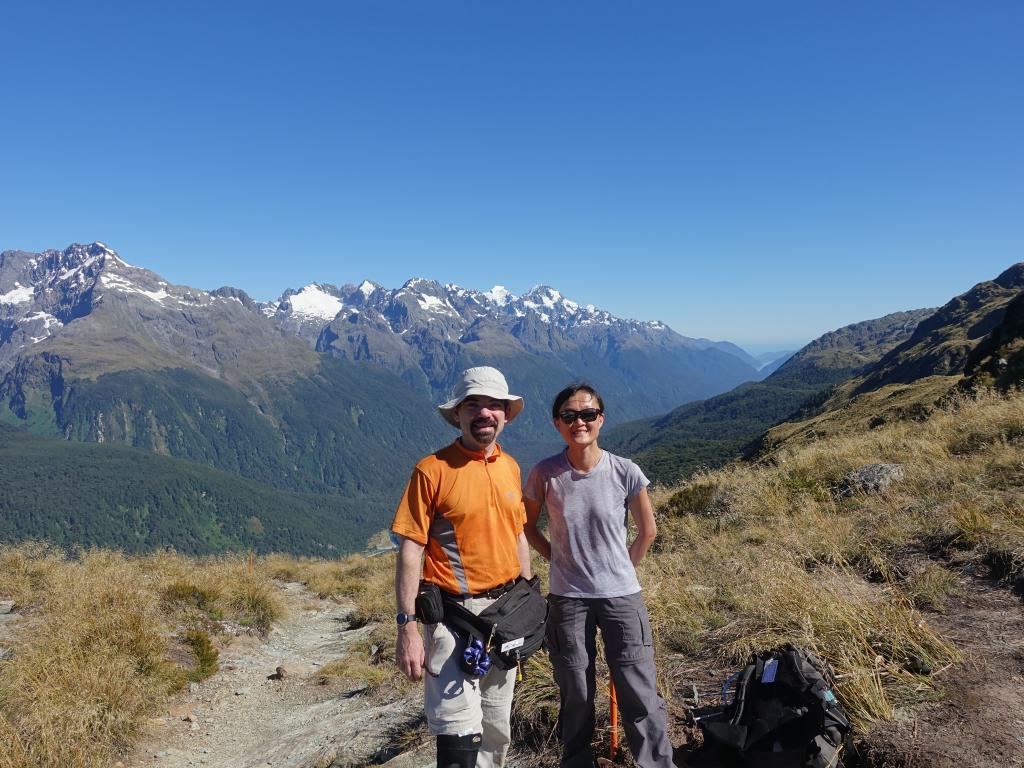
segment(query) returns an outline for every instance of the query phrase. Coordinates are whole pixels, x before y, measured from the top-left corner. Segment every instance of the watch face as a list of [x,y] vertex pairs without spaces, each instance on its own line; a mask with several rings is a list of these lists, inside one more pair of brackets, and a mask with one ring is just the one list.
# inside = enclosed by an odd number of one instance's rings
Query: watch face
[[399,612],[396,616],[396,623],[401,626],[406,624],[413,620],[413,616],[403,612]]

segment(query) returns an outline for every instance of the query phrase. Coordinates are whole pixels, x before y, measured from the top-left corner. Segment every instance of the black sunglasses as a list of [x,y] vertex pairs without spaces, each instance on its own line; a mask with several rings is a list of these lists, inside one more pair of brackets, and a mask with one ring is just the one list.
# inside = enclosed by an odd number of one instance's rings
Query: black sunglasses
[[573,424],[578,418],[587,423],[593,423],[603,412],[601,409],[590,408],[579,411],[571,410],[561,411],[557,416],[564,424],[569,425]]

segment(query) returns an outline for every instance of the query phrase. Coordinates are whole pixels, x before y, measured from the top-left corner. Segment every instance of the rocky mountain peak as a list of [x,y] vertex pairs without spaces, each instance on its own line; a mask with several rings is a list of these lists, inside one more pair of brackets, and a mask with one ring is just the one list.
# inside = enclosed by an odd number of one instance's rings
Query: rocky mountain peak
[[496,285],[491,289],[481,295],[497,306],[503,306],[511,299],[515,299],[515,296],[510,293],[504,286]]
[[[201,345],[196,327],[213,328],[227,316],[235,317],[234,326],[260,308],[242,290],[226,287],[212,293],[184,286],[172,285],[151,271],[128,264],[111,248],[100,241],[87,244],[75,243],[62,250],[49,250],[38,253],[7,251],[0,254],[0,373],[9,368],[20,354],[27,354],[34,347],[58,336],[69,340],[81,334],[95,333],[100,328],[117,328],[119,334],[138,333],[149,338],[146,344],[175,353]],[[100,308],[104,317],[92,331],[83,330],[78,322],[87,317],[95,319]],[[90,348],[87,344],[79,348],[79,354]]]
[[70,322],[89,313],[94,303],[100,299],[103,284],[122,287],[130,284],[126,274],[134,270],[103,242],[88,244],[75,243],[62,250],[52,249],[38,253],[7,251],[0,255],[0,343],[9,342],[0,352],[0,364],[17,351],[44,341]]
[[1024,288],[1024,262],[1019,262],[1010,267],[995,278],[994,282],[1004,288]]
[[289,289],[283,295],[279,303],[279,310],[304,317],[317,318],[330,321],[341,311],[343,305],[342,296],[342,291],[333,285],[327,284],[312,283],[297,291]]
[[259,304],[252,299],[247,292],[241,289],[229,286],[224,286],[210,292],[211,296],[234,300],[253,311],[259,311]]
[[357,291],[363,295],[364,299],[367,299],[377,291],[383,288],[378,284],[366,279],[357,287]]

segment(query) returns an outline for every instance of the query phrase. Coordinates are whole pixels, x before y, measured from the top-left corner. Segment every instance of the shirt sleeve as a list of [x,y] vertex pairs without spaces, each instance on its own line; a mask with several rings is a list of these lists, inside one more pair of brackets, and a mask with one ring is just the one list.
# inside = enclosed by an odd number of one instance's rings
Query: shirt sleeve
[[400,502],[396,510],[391,529],[395,533],[424,545],[428,542],[430,525],[433,517],[435,491],[430,479],[417,467],[413,472]]
[[520,488],[519,499],[519,506],[520,514],[517,523],[517,534],[522,533],[527,519],[523,493],[522,492],[522,486],[521,471],[517,463],[516,466],[516,487]]
[[543,503],[544,499],[544,492],[542,472],[540,470],[540,464],[536,464],[531,470],[528,476],[523,493],[524,499],[536,502]]
[[631,498],[641,490],[649,486],[650,482],[636,463],[629,461],[627,465],[626,480],[627,500]]

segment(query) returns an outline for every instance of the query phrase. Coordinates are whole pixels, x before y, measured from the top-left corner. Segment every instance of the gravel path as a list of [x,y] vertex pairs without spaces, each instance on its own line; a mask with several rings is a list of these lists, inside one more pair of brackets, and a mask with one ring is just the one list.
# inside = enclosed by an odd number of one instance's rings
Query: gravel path
[[[281,584],[282,596],[288,608],[287,616],[264,641],[249,637],[239,637],[220,654],[220,672],[173,699],[162,717],[153,718],[138,748],[119,765],[128,768],[187,768],[194,765],[210,768],[319,768],[381,764],[387,735],[415,718],[418,698],[384,704],[319,683],[316,671],[320,666],[343,655],[350,642],[367,630],[346,630],[348,606],[317,598],[299,584]],[[267,679],[280,666],[286,669],[284,680]]]

